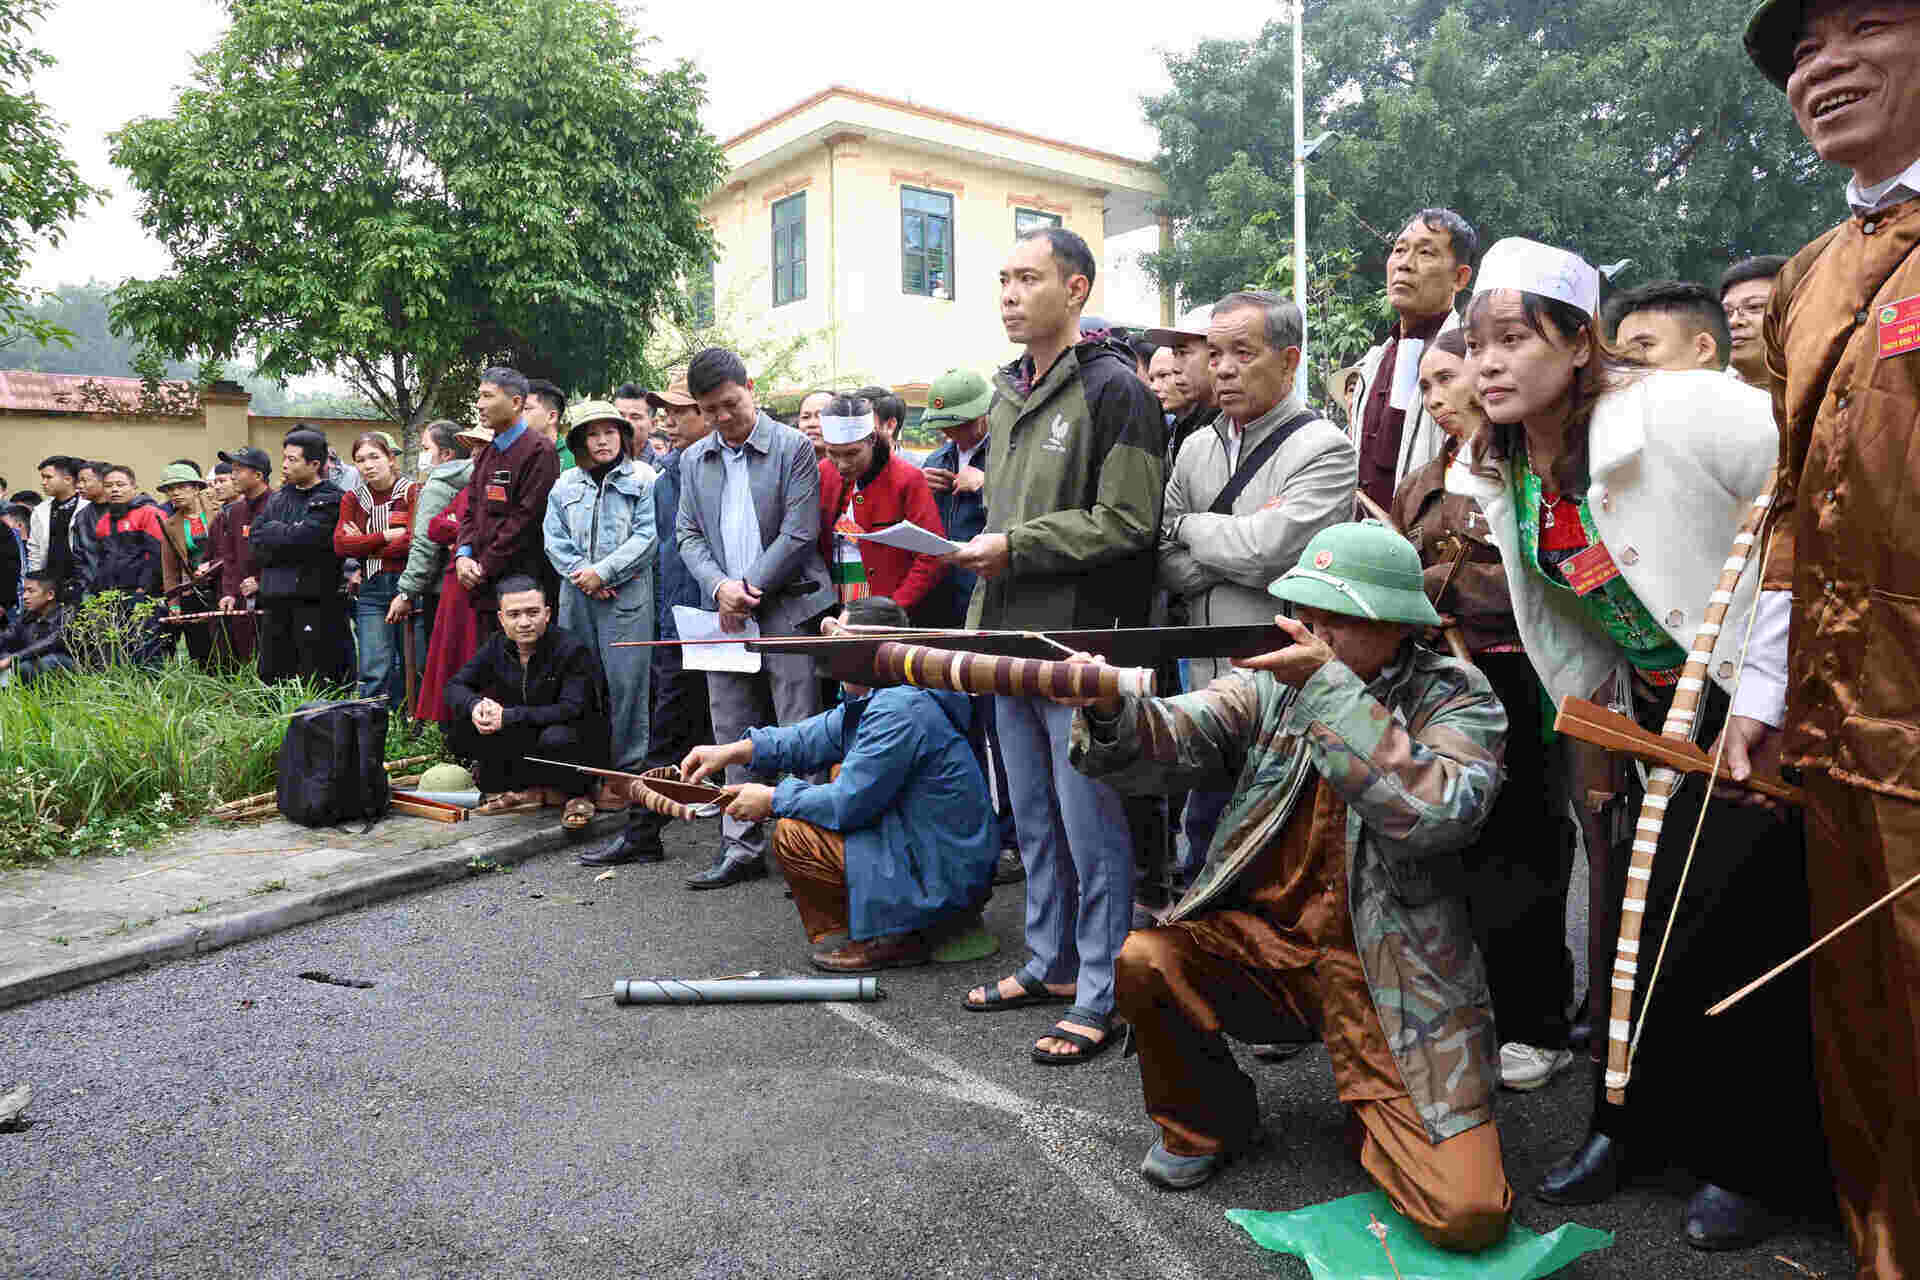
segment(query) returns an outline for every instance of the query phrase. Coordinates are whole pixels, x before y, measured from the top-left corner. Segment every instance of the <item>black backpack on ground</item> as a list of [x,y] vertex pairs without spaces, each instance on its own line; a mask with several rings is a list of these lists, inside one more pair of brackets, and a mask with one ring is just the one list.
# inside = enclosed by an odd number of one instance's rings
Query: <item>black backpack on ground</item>
[[391,790],[383,762],[390,714],[384,698],[306,704],[294,713],[282,742],[277,765],[277,804],[280,813],[291,821],[310,827],[324,827],[363,819],[363,833],[390,810]]

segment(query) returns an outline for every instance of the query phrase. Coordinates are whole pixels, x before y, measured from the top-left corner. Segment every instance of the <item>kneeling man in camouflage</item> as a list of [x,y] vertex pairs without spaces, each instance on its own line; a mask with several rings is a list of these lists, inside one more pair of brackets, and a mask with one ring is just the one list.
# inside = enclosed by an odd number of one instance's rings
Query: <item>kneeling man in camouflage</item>
[[1335,524],[1312,538],[1296,566],[1269,588],[1298,614],[1275,619],[1294,644],[1236,664],[1243,669],[1191,694],[1165,699],[1112,699],[1083,705],[1074,722],[1070,757],[1077,768],[1126,792],[1232,787],[1232,794],[1197,881],[1160,926],[1131,933],[1117,961],[1117,1009],[1134,1028],[1147,1110],[1161,1131],[1140,1169],[1149,1182],[1175,1191],[1199,1185],[1259,1139],[1255,1084],[1236,1066],[1225,1036],[1254,1044],[1286,1039],[1308,1026],[1326,1043],[1341,1100],[1350,1107],[1349,1138],[1360,1164],[1430,1242],[1449,1249],[1479,1251],[1505,1236],[1512,1199],[1491,1110],[1499,1060],[1485,975],[1469,926],[1459,852],[1473,841],[1498,792],[1507,722],[1500,701],[1478,670],[1421,646],[1416,637],[1440,621],[1424,594],[1416,550],[1382,524]]

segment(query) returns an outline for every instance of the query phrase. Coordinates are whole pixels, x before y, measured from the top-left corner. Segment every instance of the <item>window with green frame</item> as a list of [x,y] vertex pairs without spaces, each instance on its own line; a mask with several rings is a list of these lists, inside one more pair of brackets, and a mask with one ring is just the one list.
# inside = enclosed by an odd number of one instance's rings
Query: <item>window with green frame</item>
[[947,300],[953,298],[953,197],[947,194],[903,186],[901,199],[903,292]]
[[772,207],[773,267],[773,306],[806,298],[806,193],[801,192],[775,202]]
[[1015,216],[1015,233],[1017,237],[1040,227],[1059,227],[1063,225],[1061,216],[1056,213],[1050,213],[1024,208],[1016,208],[1014,212]]

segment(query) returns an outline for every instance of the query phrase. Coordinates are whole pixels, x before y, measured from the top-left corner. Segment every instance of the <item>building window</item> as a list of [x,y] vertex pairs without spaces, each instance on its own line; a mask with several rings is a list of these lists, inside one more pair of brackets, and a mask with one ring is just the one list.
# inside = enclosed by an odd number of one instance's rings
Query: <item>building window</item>
[[806,263],[805,192],[778,201],[772,206],[773,264],[773,305],[777,306],[806,297]]
[[904,292],[946,300],[953,298],[953,240],[952,223],[953,199],[951,195],[902,186],[902,263]]
[[703,269],[696,269],[691,290],[694,325],[702,328],[711,327],[715,321],[716,263],[710,259]]
[[1016,238],[1032,230],[1043,227],[1059,227],[1063,225],[1061,215],[1023,208],[1015,208],[1015,230]]

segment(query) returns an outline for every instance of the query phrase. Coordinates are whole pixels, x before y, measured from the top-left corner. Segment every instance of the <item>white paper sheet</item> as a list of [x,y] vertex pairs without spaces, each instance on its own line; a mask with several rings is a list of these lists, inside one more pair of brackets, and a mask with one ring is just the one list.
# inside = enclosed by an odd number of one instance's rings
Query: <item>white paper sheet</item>
[[943,555],[958,551],[963,544],[954,542],[918,526],[910,521],[902,521],[882,530],[848,535],[855,538],[867,540],[921,554]]
[[[743,643],[725,644],[688,644],[681,649],[683,668],[691,670],[757,674],[762,668],[761,654],[745,648]],[[718,612],[681,605],[674,605],[674,618],[679,637],[685,642],[713,638],[743,641],[760,637],[758,623],[749,617],[742,632],[728,632],[721,629]]]

